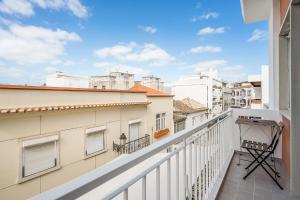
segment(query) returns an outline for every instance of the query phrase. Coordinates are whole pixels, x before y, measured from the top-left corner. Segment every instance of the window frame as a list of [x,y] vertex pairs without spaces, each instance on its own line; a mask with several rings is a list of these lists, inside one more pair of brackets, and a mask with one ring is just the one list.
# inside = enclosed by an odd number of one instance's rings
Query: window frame
[[[53,134],[51,135],[39,136],[31,137],[20,140],[19,150],[20,154],[19,159],[19,166],[18,183],[22,183],[41,176],[50,172],[55,171],[61,168],[60,161],[60,138],[59,134]],[[54,142],[55,143],[55,147],[56,157],[55,156],[56,161],[55,166],[27,176],[23,176],[23,168],[25,164],[24,161],[24,152],[25,148],[31,146],[35,146],[48,143],[50,142]],[[42,140],[44,138],[51,138],[49,137],[57,138],[55,139],[50,140],[47,142],[38,142],[38,140]],[[24,142],[25,143],[31,141],[32,141],[36,144],[28,145],[24,146]],[[33,141],[37,140],[36,141],[36,142]]]
[[[161,112],[163,113],[159,113],[155,114],[155,129],[156,131],[160,131],[166,129],[166,112]],[[158,125],[157,121],[158,123],[159,121],[159,127]],[[159,118],[156,117],[159,115]],[[159,128],[159,129],[156,128],[160,127]]]
[[[107,152],[107,146],[106,129],[107,131],[106,126],[97,126],[93,127],[90,127],[85,129],[84,138],[84,150],[83,155],[84,153],[84,159],[87,159],[98,155],[103,153]],[[87,139],[88,135],[97,133],[98,132],[102,132],[103,134],[103,146],[104,146],[103,150],[97,151],[90,154],[87,154]]]

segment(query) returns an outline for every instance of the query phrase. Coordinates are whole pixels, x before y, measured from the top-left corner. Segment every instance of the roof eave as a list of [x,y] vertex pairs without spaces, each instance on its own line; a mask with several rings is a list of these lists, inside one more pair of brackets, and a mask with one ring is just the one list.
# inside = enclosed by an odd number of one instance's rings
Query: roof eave
[[245,23],[252,23],[261,21],[265,20],[268,20],[270,13],[271,4],[270,1],[266,0],[240,0],[241,4],[241,9],[243,18]]

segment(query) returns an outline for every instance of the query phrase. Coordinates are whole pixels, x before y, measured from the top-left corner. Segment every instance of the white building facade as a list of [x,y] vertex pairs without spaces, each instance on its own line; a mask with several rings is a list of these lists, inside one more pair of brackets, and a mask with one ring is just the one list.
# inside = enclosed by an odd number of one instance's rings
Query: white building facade
[[173,83],[172,88],[172,92],[175,96],[175,99],[191,98],[206,106],[209,110],[209,114],[210,113],[214,115],[222,112],[223,108],[223,90],[222,92],[223,83],[217,76],[217,72],[212,70],[211,71],[199,73],[201,74],[185,77],[184,77]]
[[104,89],[117,89],[126,90],[130,88],[134,85],[135,81],[134,80],[134,74],[122,72],[110,72],[109,75],[99,76],[91,76],[90,78],[89,87],[93,88]]
[[79,76],[75,76],[67,75],[62,72],[56,72],[55,74],[49,75],[47,76],[46,81],[46,86],[53,87],[63,87],[80,88],[89,88],[89,78],[87,77]]
[[165,92],[164,84],[159,77],[156,77],[152,75],[150,75],[142,77],[142,84],[146,86],[160,91],[164,91]]

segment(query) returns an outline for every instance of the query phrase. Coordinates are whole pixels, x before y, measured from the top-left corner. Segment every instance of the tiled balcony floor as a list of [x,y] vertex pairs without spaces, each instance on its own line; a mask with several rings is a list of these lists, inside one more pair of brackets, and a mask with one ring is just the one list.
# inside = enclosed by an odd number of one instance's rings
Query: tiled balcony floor
[[[289,177],[286,170],[285,171],[280,161],[277,161],[276,166],[280,173],[281,179],[280,177],[279,181],[285,190],[280,190],[280,189],[267,174],[261,167],[257,168],[246,180],[243,180],[243,177],[246,173],[245,167],[249,162],[241,161],[241,166],[237,166],[238,160],[238,156],[239,155],[235,154],[233,159],[229,168],[222,187],[217,199],[220,200],[295,200],[296,198],[289,197]],[[242,156],[245,157],[245,155]]]

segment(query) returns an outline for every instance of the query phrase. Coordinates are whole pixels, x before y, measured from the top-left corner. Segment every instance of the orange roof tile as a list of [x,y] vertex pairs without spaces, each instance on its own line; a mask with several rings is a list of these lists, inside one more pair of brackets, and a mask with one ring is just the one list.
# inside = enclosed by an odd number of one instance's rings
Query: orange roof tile
[[147,105],[151,103],[152,102],[145,101],[147,102],[121,102],[113,103],[99,104],[95,104],[75,105],[63,105],[47,106],[31,107],[7,108],[0,108],[0,114],[16,113],[33,112],[53,111],[66,110],[82,109],[86,108],[90,108],[109,107],[121,107],[130,106],[143,105]]
[[174,95],[162,92],[152,88],[145,86],[141,84],[138,83],[133,86],[133,87],[129,89],[129,91],[140,92],[146,92],[146,95],[149,97],[173,97]]

